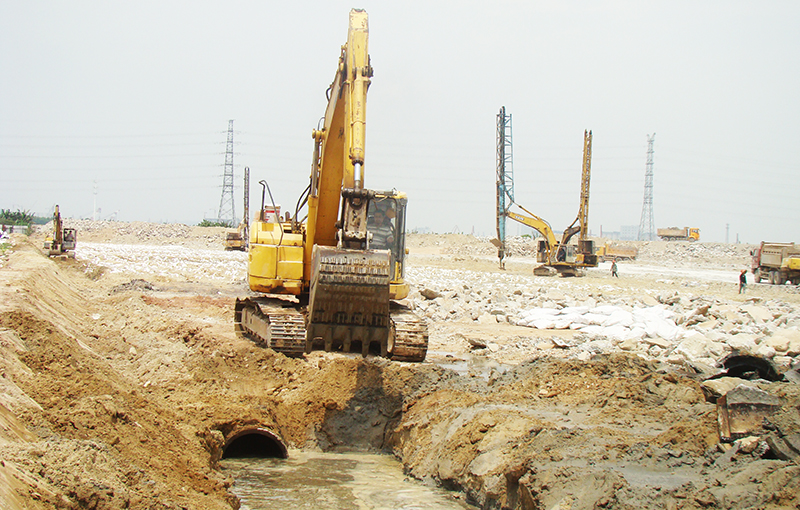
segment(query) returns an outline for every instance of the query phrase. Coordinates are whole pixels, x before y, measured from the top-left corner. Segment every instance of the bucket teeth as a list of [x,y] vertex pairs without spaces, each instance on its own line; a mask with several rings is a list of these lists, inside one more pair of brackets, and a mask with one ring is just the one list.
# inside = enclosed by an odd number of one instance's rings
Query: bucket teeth
[[408,309],[390,304],[389,287],[389,252],[345,250],[325,247],[315,247],[312,275],[312,287],[307,314],[297,304],[289,305],[278,298],[236,299],[235,326],[237,333],[251,339],[259,344],[292,357],[299,357],[314,350],[324,350],[330,352],[359,352],[364,356],[372,352],[397,361],[422,362],[427,354],[428,336],[426,324]]

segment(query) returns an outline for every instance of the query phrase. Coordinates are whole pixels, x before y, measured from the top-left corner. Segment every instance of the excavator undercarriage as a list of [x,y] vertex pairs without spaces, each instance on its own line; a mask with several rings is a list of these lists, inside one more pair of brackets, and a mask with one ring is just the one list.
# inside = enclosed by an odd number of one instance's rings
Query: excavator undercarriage
[[247,338],[262,346],[291,357],[300,357],[315,350],[324,350],[328,352],[360,353],[364,356],[369,354],[380,355],[396,361],[421,362],[425,359],[428,343],[427,327],[419,317],[406,307],[394,301],[390,302],[385,338],[379,342],[364,342],[357,333],[358,329],[344,324],[332,325],[313,325],[312,331],[323,332],[324,336],[311,337],[306,326],[308,311],[302,303],[288,301],[285,297],[271,296],[237,299],[235,306],[235,326],[237,334]]

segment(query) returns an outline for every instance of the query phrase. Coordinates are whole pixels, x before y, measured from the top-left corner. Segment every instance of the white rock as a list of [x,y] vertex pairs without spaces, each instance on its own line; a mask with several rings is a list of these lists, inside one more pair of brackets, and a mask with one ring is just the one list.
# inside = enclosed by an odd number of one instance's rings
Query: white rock
[[749,454],[753,452],[758,445],[760,441],[760,437],[754,436],[750,436],[743,438],[739,439],[734,443],[738,443],[738,451],[742,453]]
[[696,359],[709,357],[709,340],[703,335],[696,332],[690,332],[676,347],[674,352],[681,354],[686,359],[691,361]]
[[658,300],[653,297],[649,295],[645,295],[640,297],[641,300],[645,305],[650,306],[656,306],[659,304]]
[[545,295],[547,299],[554,300],[561,300],[565,299],[566,295],[561,291],[555,288],[550,288]]
[[526,324],[533,327],[537,329],[555,329],[555,320],[551,319],[537,319]]
[[759,356],[766,358],[773,358],[776,354],[776,350],[773,348],[765,344],[761,344],[757,349],[755,353],[758,357]]
[[740,333],[741,334],[734,335],[728,339],[727,344],[733,349],[748,353],[755,353],[757,349],[757,345],[755,339],[755,335]]
[[742,384],[753,387],[756,387],[754,383],[743,379],[725,376],[720,378],[706,380],[701,383],[701,387],[711,395],[715,397],[721,397],[734,388]]
[[603,323],[602,325],[607,327],[612,326],[618,325],[626,327],[630,326],[634,323],[633,315],[629,312],[619,309],[613,312]]
[[478,318],[478,323],[483,324],[495,324],[498,322],[496,316],[489,313],[485,313],[479,317]]
[[[651,345],[655,345],[663,349],[669,348],[672,344],[672,342],[665,340],[661,338],[657,337],[652,338],[648,337],[649,338],[643,338],[644,342]],[[643,329],[643,333],[645,333]]]
[[740,305],[740,309],[750,315],[755,321],[760,322],[765,322],[773,320],[773,315],[768,308],[759,305],[751,304]]
[[768,345],[772,347],[777,351],[793,356],[800,354],[800,330],[791,328],[777,330],[772,336],[765,338],[764,342]]
[[779,352],[785,353],[789,347],[790,339],[786,336],[782,335],[779,331],[778,334],[765,338],[762,343],[762,346],[766,346],[770,347]]

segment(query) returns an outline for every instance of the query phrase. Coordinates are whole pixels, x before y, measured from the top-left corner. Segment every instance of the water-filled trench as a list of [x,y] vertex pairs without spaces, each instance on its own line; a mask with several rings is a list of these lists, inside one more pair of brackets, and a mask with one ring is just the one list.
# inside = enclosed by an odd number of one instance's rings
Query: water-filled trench
[[428,485],[404,475],[401,464],[390,455],[363,453],[334,453],[294,450],[285,458],[229,458],[222,461],[223,468],[236,481],[231,491],[241,499],[241,510],[250,510],[278,508],[286,510],[316,508],[344,509],[355,508],[380,510],[403,509],[437,510],[442,509],[469,509],[476,508],[464,502],[462,496],[434,486]]
[[400,463],[390,455],[357,452],[331,453],[288,449],[278,435],[267,429],[254,427],[238,431],[226,440],[222,455],[222,467],[235,481],[232,491],[241,501],[243,510],[278,508],[284,509],[317,508],[412,509],[427,510],[476,508],[463,501],[463,496],[414,479],[405,475]]

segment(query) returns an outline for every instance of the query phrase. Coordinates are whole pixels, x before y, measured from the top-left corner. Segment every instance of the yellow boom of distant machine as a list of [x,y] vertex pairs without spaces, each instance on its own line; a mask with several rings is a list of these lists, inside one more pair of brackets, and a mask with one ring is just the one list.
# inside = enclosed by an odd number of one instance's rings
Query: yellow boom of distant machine
[[266,182],[262,181],[262,204],[251,227],[248,275],[250,289],[262,295],[256,298],[236,299],[235,320],[237,331],[261,344],[290,356],[300,356],[313,350],[372,353],[400,361],[423,361],[427,350],[428,335],[426,325],[409,310],[395,301],[408,296],[409,286],[404,280],[406,194],[395,191],[377,191],[364,188],[366,109],[367,91],[373,75],[368,49],[368,17],[366,11],[353,9],[350,14],[347,42],[342,48],[334,79],[327,91],[328,103],[322,128],[313,131],[314,146],[310,183],[299,199],[294,211],[282,217]]

